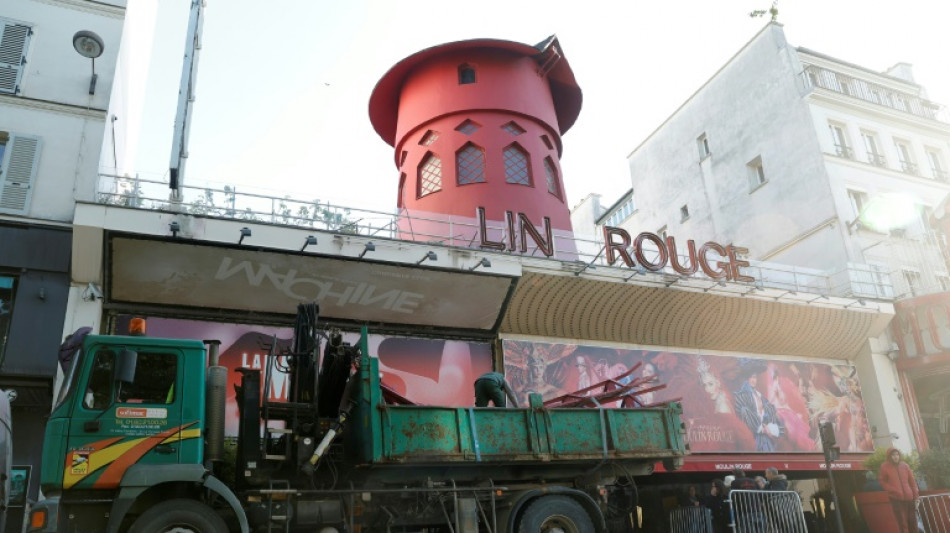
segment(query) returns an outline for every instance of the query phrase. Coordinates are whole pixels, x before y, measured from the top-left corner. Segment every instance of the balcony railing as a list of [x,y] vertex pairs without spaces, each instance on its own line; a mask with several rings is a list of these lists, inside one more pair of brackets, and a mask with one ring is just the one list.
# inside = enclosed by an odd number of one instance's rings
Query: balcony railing
[[[183,187],[181,199],[177,201],[168,199],[168,183],[159,181],[100,174],[97,203],[136,209],[166,211],[214,218],[248,221],[397,240],[436,243],[447,246],[466,248],[480,248],[479,223],[472,218],[404,211],[386,212],[331,204],[317,200],[301,200],[287,196],[280,197],[248,191],[239,191],[233,187]],[[807,293],[828,296],[846,296],[861,295],[888,298],[894,293],[889,275],[874,279],[862,274],[850,274],[856,279],[861,279],[862,289],[857,291],[847,279],[851,270],[870,267],[859,266],[844,273],[845,281],[840,280],[842,274],[782,264],[750,261],[751,265],[742,271],[757,281],[749,286],[748,292],[761,288],[779,289],[790,293]],[[637,270],[625,267],[619,262],[613,266],[606,264],[602,236],[581,237],[567,232],[554,233],[556,256],[548,260],[533,243],[526,243],[526,252],[508,252],[537,260],[560,261],[559,270],[604,272],[619,279],[627,279],[637,274]],[[489,223],[487,229],[493,242],[506,239],[506,225]],[[676,272],[668,267],[659,273],[673,281],[681,278]],[[657,251],[645,250],[649,259],[656,259]],[[680,257],[680,264],[689,264],[688,258]],[[702,272],[690,278],[704,280]]]
[[932,169],[933,175],[935,180],[945,183],[950,182],[950,174],[946,171],[941,170],[937,169]]
[[869,163],[876,166],[886,168],[887,164],[886,158],[882,155],[877,154],[873,153],[868,153],[867,156]]
[[839,157],[843,157],[849,159],[854,159],[854,154],[853,149],[848,146],[845,146],[836,144],[835,147],[836,153]]
[[928,119],[944,122],[950,122],[947,109],[943,106],[912,94],[899,91],[828,69],[812,65],[806,65],[802,74],[806,87],[818,87]]
[[917,165],[915,163],[908,161],[900,161],[901,168],[904,173],[913,175],[918,176],[919,174]]

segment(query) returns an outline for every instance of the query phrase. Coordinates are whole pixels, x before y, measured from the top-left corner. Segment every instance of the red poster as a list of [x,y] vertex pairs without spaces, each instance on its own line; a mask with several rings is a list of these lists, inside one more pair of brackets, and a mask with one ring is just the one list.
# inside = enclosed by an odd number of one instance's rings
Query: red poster
[[[476,377],[491,370],[491,346],[485,343],[369,335],[369,354],[379,359],[383,382],[400,394],[419,404],[427,405],[468,406],[475,404],[473,384]],[[261,326],[160,318],[147,318],[148,336],[162,338],[216,339],[221,341],[220,364],[228,368],[226,435],[236,436],[238,422],[234,388],[239,381],[238,368],[263,369],[268,351],[267,347],[276,340],[279,348],[289,348],[291,341],[292,329]],[[272,374],[269,397],[273,401],[288,400],[288,375],[276,369]],[[130,316],[120,316],[117,322],[117,334],[125,334]],[[344,342],[358,343],[358,333],[344,334]]]
[[530,392],[538,392],[548,399],[624,374],[637,363],[642,363],[637,376],[657,376],[657,382],[668,385],[665,389],[643,394],[640,399],[645,403],[681,399],[688,439],[692,452],[814,452],[822,450],[817,433],[818,420],[828,420],[835,424],[837,442],[843,452],[871,452],[873,446],[855,366],[815,362],[639,350],[519,341],[503,341],[507,378],[522,400]]

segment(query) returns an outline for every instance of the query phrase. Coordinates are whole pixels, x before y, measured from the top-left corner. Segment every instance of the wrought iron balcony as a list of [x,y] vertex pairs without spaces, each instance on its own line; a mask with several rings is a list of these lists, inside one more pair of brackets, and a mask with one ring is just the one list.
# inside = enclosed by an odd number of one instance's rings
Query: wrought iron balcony
[[868,153],[867,155],[869,163],[876,166],[886,168],[887,164],[886,158],[882,155],[872,153]]
[[918,168],[916,164],[912,162],[908,161],[901,161],[901,168],[903,172],[909,174],[917,176],[919,175]]
[[944,106],[912,94],[899,91],[861,79],[852,77],[842,73],[813,65],[806,65],[802,74],[806,87],[817,87],[925,118],[945,122],[949,122],[947,110]]
[[835,147],[837,155],[849,159],[854,159],[854,153],[853,149],[847,146],[837,145],[836,143]]

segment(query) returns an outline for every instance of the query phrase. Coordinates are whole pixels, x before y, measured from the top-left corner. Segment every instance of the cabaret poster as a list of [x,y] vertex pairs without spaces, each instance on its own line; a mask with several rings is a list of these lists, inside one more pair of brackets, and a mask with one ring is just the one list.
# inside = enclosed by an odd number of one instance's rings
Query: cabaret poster
[[692,452],[814,452],[822,450],[816,429],[819,420],[828,420],[835,424],[837,442],[842,452],[872,452],[873,446],[855,366],[820,362],[774,360],[761,358],[627,349],[505,340],[503,346],[507,378],[521,401],[531,392],[540,393],[546,400],[627,374],[632,367],[640,365],[629,377],[654,377],[655,384],[666,384],[665,388],[639,395],[643,405],[679,399],[683,407],[688,441]]
[[[488,343],[372,335],[368,338],[370,354],[378,358],[383,383],[405,398],[422,405],[471,406],[474,402],[473,383],[478,376],[491,370],[491,348]],[[237,436],[238,417],[234,386],[239,383],[238,368],[263,369],[271,344],[277,343],[276,353],[290,349],[293,329],[251,325],[151,317],[147,319],[148,336],[160,338],[212,339],[221,340],[220,364],[228,368],[226,408],[226,436]],[[276,364],[271,377],[269,396],[271,401],[287,401],[289,389],[289,376],[279,369],[286,365]],[[127,334],[130,316],[118,316],[116,334]],[[343,342],[358,343],[359,336],[355,333],[345,333]]]

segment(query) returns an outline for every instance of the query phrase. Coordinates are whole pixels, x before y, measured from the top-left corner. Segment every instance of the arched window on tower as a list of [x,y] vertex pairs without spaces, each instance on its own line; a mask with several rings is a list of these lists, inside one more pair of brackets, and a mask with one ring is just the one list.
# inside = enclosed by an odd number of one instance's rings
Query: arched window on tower
[[508,183],[532,186],[531,172],[529,160],[527,152],[517,143],[513,143],[502,150],[505,169],[506,182]]
[[474,84],[476,81],[476,76],[475,69],[470,65],[466,63],[459,66],[458,69],[458,74],[459,84]]
[[441,160],[436,154],[429,152],[423,159],[418,169],[418,190],[417,194],[419,198],[441,191],[442,187],[442,164]]
[[485,182],[485,160],[484,151],[479,147],[472,143],[467,143],[456,153],[457,181],[458,185],[462,185]]
[[561,196],[558,184],[558,174],[557,169],[551,157],[545,157],[543,161],[546,176],[548,192],[561,199]]

